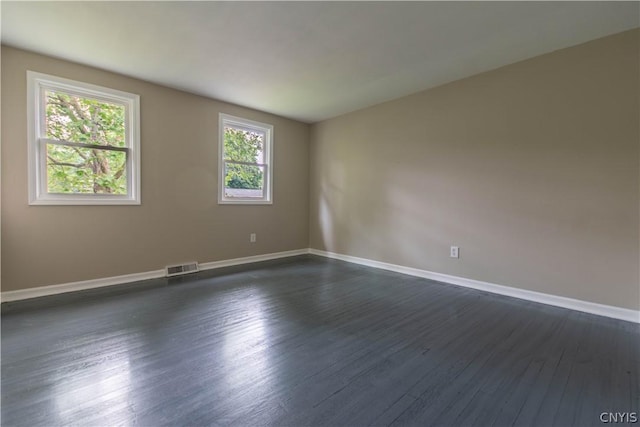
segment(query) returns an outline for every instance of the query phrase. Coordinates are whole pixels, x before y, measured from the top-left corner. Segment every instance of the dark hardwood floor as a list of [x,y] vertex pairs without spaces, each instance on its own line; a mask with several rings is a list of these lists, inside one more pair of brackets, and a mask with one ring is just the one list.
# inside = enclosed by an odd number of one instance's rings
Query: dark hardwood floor
[[2,426],[114,426],[118,425],[171,426],[335,426],[394,425],[441,426],[601,426],[600,413],[639,413],[640,325],[485,293],[385,271],[305,255],[291,259],[200,273],[195,275],[6,304],[2,308]]

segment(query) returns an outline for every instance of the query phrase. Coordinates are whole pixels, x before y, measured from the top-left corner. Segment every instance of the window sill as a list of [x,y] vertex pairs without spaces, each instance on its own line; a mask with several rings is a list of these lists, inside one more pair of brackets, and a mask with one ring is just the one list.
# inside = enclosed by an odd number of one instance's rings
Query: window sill
[[100,206],[129,205],[141,205],[140,199],[122,198],[100,197],[90,196],[86,198],[74,197],[66,197],[62,196],[60,197],[49,197],[29,200],[29,205],[35,206],[42,205],[49,205],[47,206],[57,205],[61,206],[68,205],[96,205]]
[[240,199],[242,200],[218,200],[218,204],[223,205],[272,205],[274,201],[266,200],[244,200]]

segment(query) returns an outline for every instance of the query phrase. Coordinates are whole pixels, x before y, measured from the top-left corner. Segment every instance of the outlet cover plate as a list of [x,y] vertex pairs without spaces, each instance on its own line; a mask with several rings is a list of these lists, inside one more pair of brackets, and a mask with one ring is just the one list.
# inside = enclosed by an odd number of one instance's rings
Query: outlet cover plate
[[450,257],[453,258],[459,258],[459,247],[455,246],[451,246],[450,251]]

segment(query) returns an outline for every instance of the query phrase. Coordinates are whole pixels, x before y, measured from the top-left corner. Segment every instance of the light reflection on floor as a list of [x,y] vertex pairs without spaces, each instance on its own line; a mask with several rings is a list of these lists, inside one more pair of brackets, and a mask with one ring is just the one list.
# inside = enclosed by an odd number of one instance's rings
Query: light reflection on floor
[[235,304],[241,304],[246,316],[241,325],[235,328],[229,328],[224,336],[222,354],[225,360],[219,361],[229,368],[224,370],[224,379],[225,387],[233,391],[232,397],[239,407],[249,408],[259,404],[261,398],[266,398],[272,390],[274,377],[270,373],[272,369],[268,344],[269,327],[267,315],[264,311],[263,296],[256,289],[248,288],[244,297],[235,300]]
[[131,412],[127,423],[122,415],[128,412],[131,384],[130,364],[128,354],[122,353],[116,355],[112,355],[97,365],[79,368],[78,371],[69,373],[56,381],[53,393],[60,422],[65,425],[76,422],[80,419],[90,420],[95,413],[95,399],[99,399],[105,407],[104,413],[118,410],[120,425],[131,425],[135,423],[135,414]]

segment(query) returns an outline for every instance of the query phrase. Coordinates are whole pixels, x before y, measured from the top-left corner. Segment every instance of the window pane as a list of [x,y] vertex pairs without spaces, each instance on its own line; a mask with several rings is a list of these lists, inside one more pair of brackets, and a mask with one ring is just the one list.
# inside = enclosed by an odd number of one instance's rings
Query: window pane
[[46,92],[46,116],[45,137],[51,139],[90,144],[124,147],[126,143],[125,136],[125,106],[67,94],[63,92],[50,91]]
[[240,162],[255,163],[264,163],[263,153],[264,141],[264,133],[253,131],[249,131],[227,126],[225,127],[224,150],[224,156],[225,160],[231,160]]
[[49,193],[74,194],[103,194],[126,195],[127,191],[126,161],[127,152],[82,148],[47,144],[47,188]]
[[264,171],[264,166],[257,166],[234,164],[225,163],[225,197],[250,198],[263,198],[263,193]]

